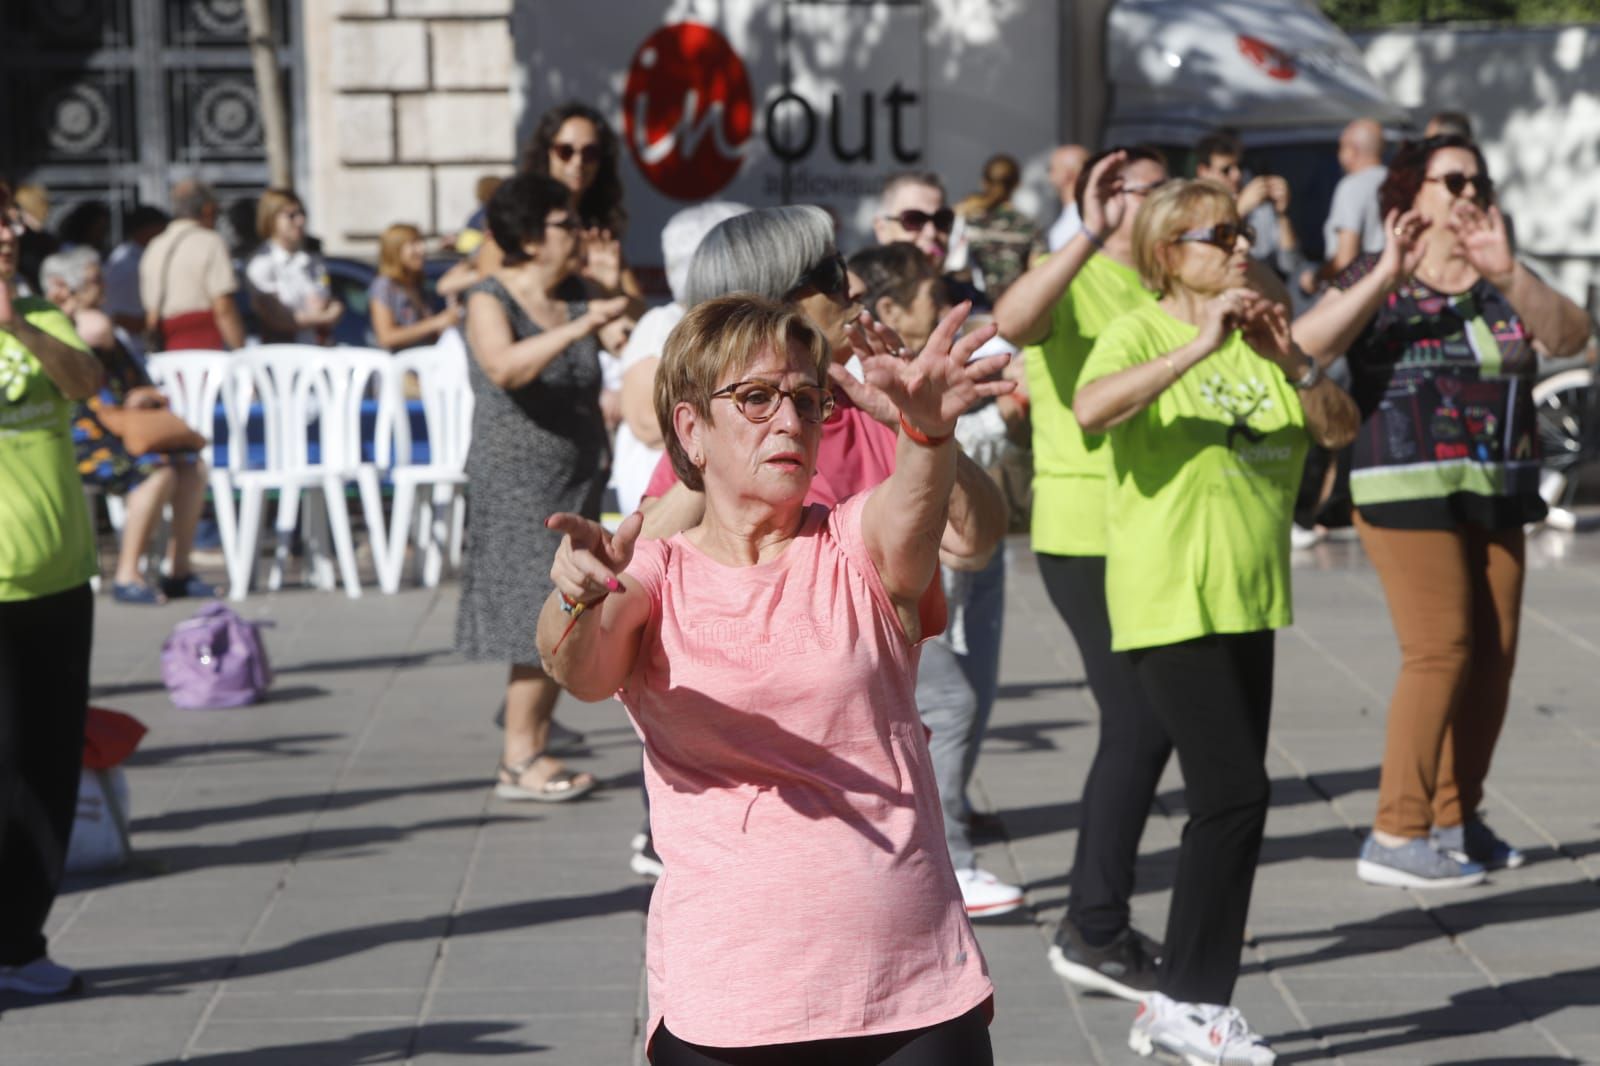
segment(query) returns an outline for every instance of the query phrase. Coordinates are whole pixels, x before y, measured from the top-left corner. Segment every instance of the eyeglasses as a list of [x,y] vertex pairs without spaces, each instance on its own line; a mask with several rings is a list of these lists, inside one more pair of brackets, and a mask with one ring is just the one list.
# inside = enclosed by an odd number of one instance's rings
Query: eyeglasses
[[848,296],[849,285],[847,264],[841,255],[836,252],[809,269],[788,292],[790,296],[810,287],[822,295],[842,298]]
[[575,216],[570,214],[558,219],[546,219],[545,227],[552,227],[566,230],[570,233],[577,233],[581,228],[581,221]]
[[785,397],[793,402],[797,415],[807,423],[820,424],[830,416],[834,409],[834,399],[830,391],[818,385],[802,385],[793,390],[785,390],[767,382],[752,380],[732,383],[712,393],[712,398],[729,398],[745,418],[755,424],[765,423],[777,414]]
[[1220,223],[1212,226],[1185,231],[1173,239],[1173,243],[1204,243],[1212,245],[1226,252],[1231,252],[1241,236],[1246,242],[1253,244],[1256,238],[1255,230],[1250,225],[1242,223]]
[[1478,174],[1469,176],[1457,170],[1443,174],[1425,178],[1424,183],[1442,183],[1452,197],[1460,197],[1468,185],[1472,186],[1474,199],[1486,203],[1492,194],[1493,188],[1492,182],[1486,175]]
[[931,213],[916,209],[907,209],[895,214],[885,214],[880,217],[895,220],[908,232],[918,233],[931,222],[937,231],[947,234],[952,229],[955,215],[951,208],[945,207]]
[[569,162],[575,154],[580,156],[583,164],[592,164],[599,161],[601,153],[599,145],[594,143],[586,144],[581,147],[565,142],[552,144],[550,150],[563,162]]
[[1141,184],[1124,184],[1119,191],[1125,194],[1140,195],[1146,195],[1166,184],[1170,179],[1164,178],[1158,180]]

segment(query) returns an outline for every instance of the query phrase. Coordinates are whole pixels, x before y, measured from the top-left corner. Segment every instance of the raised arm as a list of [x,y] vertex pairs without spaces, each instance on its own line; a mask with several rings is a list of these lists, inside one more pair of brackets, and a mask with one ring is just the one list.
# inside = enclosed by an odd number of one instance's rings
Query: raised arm
[[1425,235],[1430,223],[1413,210],[1402,214],[1395,210],[1386,217],[1385,223],[1389,238],[1374,267],[1347,289],[1330,289],[1314,307],[1294,321],[1292,328],[1293,340],[1324,368],[1347,351],[1389,295],[1414,271],[1425,250]]
[[1350,395],[1322,373],[1320,367],[1294,342],[1286,308],[1270,303],[1257,303],[1247,308],[1243,328],[1245,341],[1258,356],[1274,364],[1291,381],[1297,383],[1296,392],[1304,414],[1307,432],[1320,447],[1335,451],[1344,448],[1354,440],[1360,425],[1359,411]]
[[1497,207],[1491,206],[1486,212],[1467,200],[1457,200],[1447,225],[1461,243],[1462,250],[1473,267],[1505,296],[1530,334],[1541,342],[1556,358],[1576,354],[1587,343],[1591,327],[1590,320],[1581,307],[1542,280],[1515,257],[1503,216]]
[[1100,244],[1120,225],[1125,207],[1124,198],[1117,193],[1121,186],[1111,175],[1126,162],[1126,153],[1116,152],[1097,163],[1086,185],[1082,227],[1064,246],[1026,271],[1008,288],[994,307],[993,320],[1001,335],[1019,347],[1039,343],[1049,336],[1052,309]]
[[0,282],[0,330],[11,334],[37,358],[45,374],[66,399],[77,401],[89,398],[97,392],[103,380],[103,369],[99,361],[90,353],[65,342],[31,325],[14,307],[9,289]]
[[626,682],[637,658],[642,631],[649,617],[649,601],[640,584],[626,573],[643,520],[637,513],[628,517],[613,535],[600,525],[576,514],[559,513],[546,520],[547,527],[565,534],[550,570],[556,587],[544,604],[537,622],[537,641],[544,671],[578,699],[591,702],[609,697]]
[[498,387],[510,391],[532,382],[571,344],[599,330],[626,310],[629,305],[627,296],[591,301],[583,315],[559,326],[516,341],[501,304],[489,293],[475,292],[470,296],[467,308],[467,335],[471,351],[488,378]]
[[1264,299],[1248,289],[1238,288],[1227,291],[1207,301],[1196,339],[1154,359],[1079,385],[1073,403],[1074,416],[1085,432],[1102,433],[1135,417],[1188,371],[1215,352],[1242,316],[1247,305]]
[[1016,387],[1012,380],[984,380],[999,374],[1010,357],[1002,355],[969,363],[971,357],[995,332],[991,325],[956,341],[956,335],[971,306],[965,302],[946,314],[919,355],[909,361],[885,352],[862,359],[867,382],[888,397],[899,411],[900,430],[894,473],[871,492],[862,512],[862,535],[868,550],[909,634],[917,636],[917,604],[934,575],[954,487],[959,449],[954,440],[955,420],[981,397],[1007,394]]

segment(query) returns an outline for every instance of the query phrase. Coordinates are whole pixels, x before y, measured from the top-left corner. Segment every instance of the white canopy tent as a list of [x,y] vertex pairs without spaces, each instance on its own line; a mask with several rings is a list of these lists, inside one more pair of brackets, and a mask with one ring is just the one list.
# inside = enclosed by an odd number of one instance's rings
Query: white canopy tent
[[1388,127],[1408,125],[1409,114],[1389,98],[1367,71],[1357,47],[1308,0],[1116,0],[1106,22],[1105,55],[1109,98],[1103,143],[1189,144],[1219,126],[1232,127],[1254,146],[1333,141],[1341,127],[1355,118],[1375,118]]

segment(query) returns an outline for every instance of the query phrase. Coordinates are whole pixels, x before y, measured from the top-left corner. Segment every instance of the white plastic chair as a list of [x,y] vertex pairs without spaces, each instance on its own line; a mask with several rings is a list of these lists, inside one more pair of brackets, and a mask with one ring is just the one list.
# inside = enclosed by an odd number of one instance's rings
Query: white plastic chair
[[[214,470],[214,443],[216,410],[229,376],[233,373],[235,356],[227,352],[192,350],[153,354],[146,359],[145,369],[152,382],[166,395],[171,410],[208,441],[200,455],[209,470]],[[216,492],[217,484],[213,479],[213,499],[219,537],[225,561],[233,558],[236,551],[236,514],[231,493]],[[120,529],[119,515],[112,515],[112,523]],[[243,449],[244,441],[240,436],[237,446]]]
[[409,423],[402,410],[395,425],[394,464],[389,473],[394,493],[385,563],[379,574],[380,587],[387,593],[398,592],[408,541],[417,544],[414,566],[416,580],[428,588],[438,584],[446,555],[453,570],[460,566],[465,517],[466,456],[470,445],[474,402],[467,371],[468,354],[458,331],[448,331],[435,346],[405,350],[394,358],[396,392],[408,373],[418,380],[429,444],[429,463],[412,465]]
[[[223,390],[223,402],[229,433],[228,464],[212,471],[217,496],[239,494],[236,549],[229,561],[230,597],[242,601],[253,581],[266,492],[278,491],[275,555],[266,586],[270,591],[280,588],[294,530],[301,524],[301,495],[309,492],[303,529],[313,585],[330,589],[335,583],[322,540],[324,525],[331,528],[335,559],[349,597],[361,596],[340,465],[346,404],[341,375],[332,374],[329,349],[297,345],[269,345],[234,354],[234,370]],[[246,431],[252,401],[262,405],[266,465],[257,469],[249,466]],[[318,426],[321,453],[314,464],[310,455],[311,427]]]

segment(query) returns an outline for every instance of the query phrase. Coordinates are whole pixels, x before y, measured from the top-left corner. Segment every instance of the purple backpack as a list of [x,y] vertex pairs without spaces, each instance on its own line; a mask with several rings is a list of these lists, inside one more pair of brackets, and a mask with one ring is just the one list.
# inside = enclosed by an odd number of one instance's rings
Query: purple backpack
[[175,706],[192,709],[237,707],[258,702],[265,694],[272,679],[266,651],[257,629],[264,623],[249,623],[224,604],[212,602],[202,607],[195,616],[177,624],[163,645],[161,656],[162,679]]

